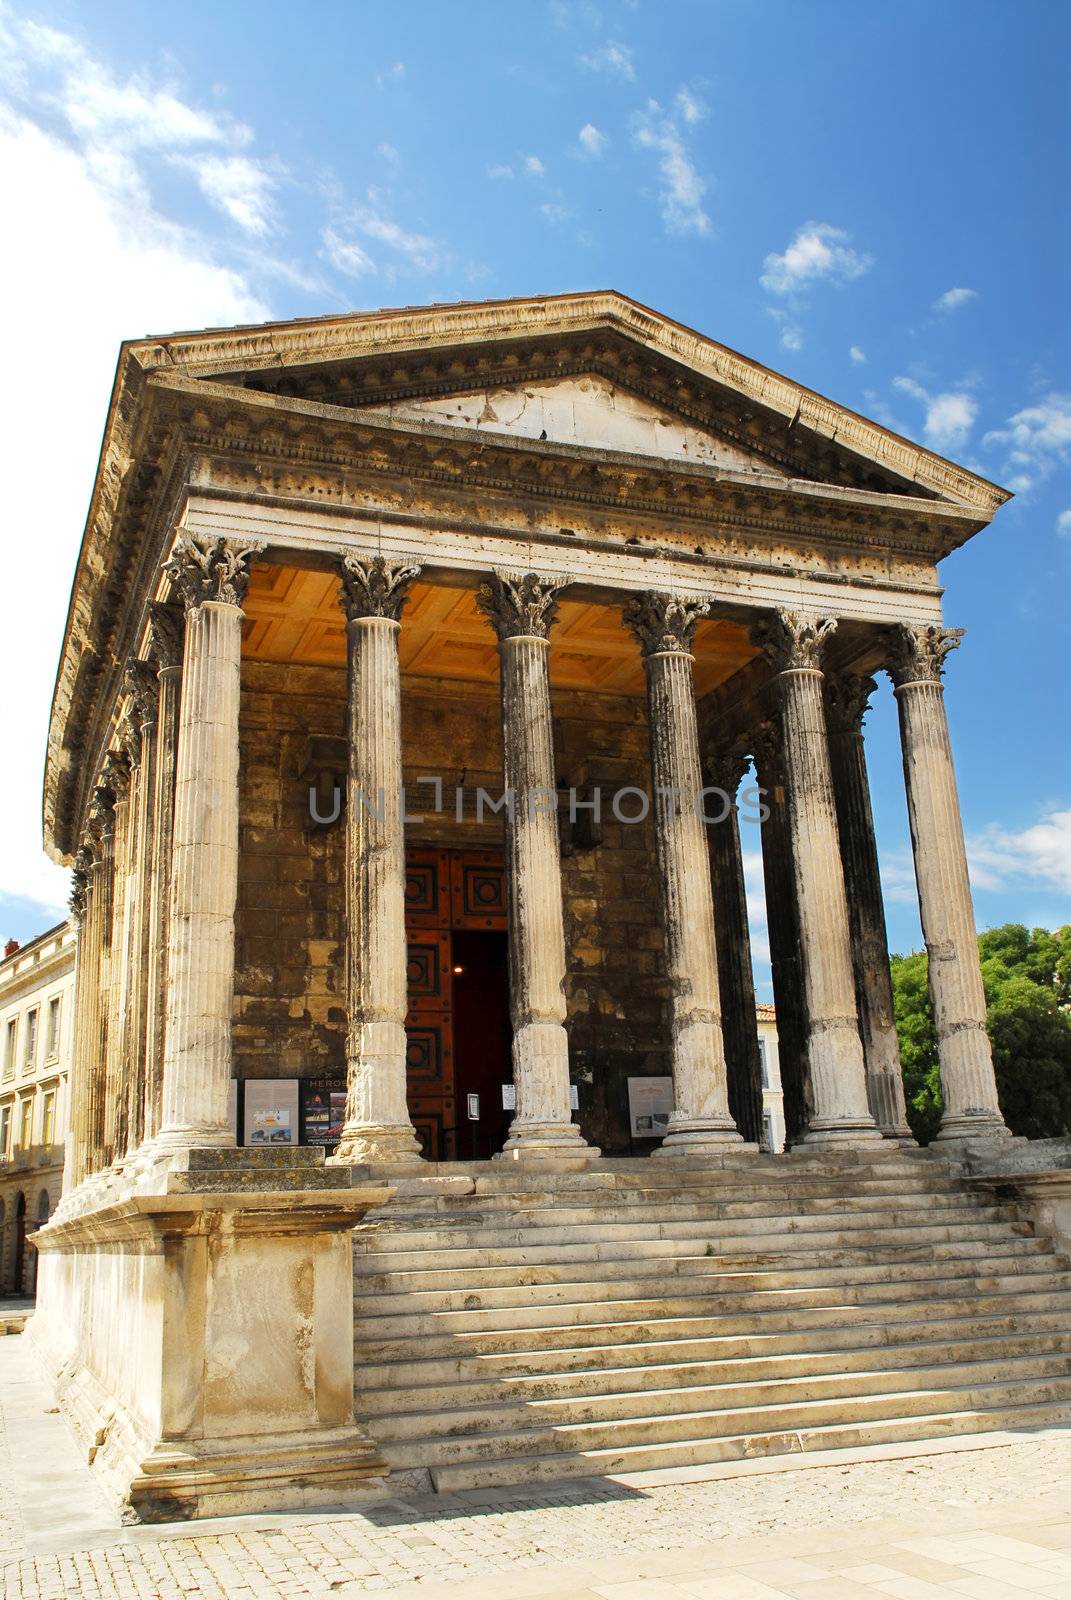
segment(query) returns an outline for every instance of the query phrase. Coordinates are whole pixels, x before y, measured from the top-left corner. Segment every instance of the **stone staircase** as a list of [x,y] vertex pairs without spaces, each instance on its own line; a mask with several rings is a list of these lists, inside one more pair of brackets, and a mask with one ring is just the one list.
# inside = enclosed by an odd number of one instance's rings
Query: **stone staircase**
[[357,1412],[401,1481],[450,1490],[722,1462],[741,1458],[1033,1426],[1071,1419],[1071,1265],[1010,1206],[971,1192],[939,1156],[886,1148],[854,1155],[730,1156],[719,1166],[682,1161],[602,1161],[584,1170],[554,1173],[490,1163],[431,1168],[355,1232],[355,1390]]

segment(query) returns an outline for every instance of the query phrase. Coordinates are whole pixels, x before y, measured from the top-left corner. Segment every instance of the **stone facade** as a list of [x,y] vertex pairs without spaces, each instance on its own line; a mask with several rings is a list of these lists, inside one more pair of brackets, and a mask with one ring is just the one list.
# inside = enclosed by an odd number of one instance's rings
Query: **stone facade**
[[[477,1149],[542,1180],[656,1148],[659,1164],[751,1160],[764,1136],[763,1094],[742,868],[740,779],[750,757],[758,773],[788,1146],[856,1159],[906,1139],[885,995],[874,969],[885,947],[861,744],[832,721],[843,684],[887,670],[895,680],[944,1075],[948,1142],[1001,1138],[939,674],[955,635],[942,627],[937,562],[990,522],[1004,491],[618,295],[590,294],[313,321],[126,345],[75,584],[53,710],[44,804],[48,848],[75,867],[78,1008],[66,1193],[56,1219],[38,1235],[45,1295],[33,1328],[86,1427],[112,1394],[123,1415],[109,1469],[122,1481],[142,1451],[145,1507],[173,1493],[169,1451],[191,1461],[187,1507],[244,1503],[243,1473],[287,1503],[299,1434],[317,1466],[298,1478],[313,1499],[376,1464],[337,1405],[320,1411],[299,1371],[281,1378],[273,1414],[289,1439],[275,1466],[247,1453],[260,1401],[239,1384],[228,1416],[220,1329],[192,1321],[184,1403],[168,1403],[167,1360],[177,1330],[150,1317],[153,1296],[188,1320],[193,1297],[222,1294],[251,1338],[258,1306],[232,1285],[291,1274],[289,1338],[328,1342],[331,1368],[347,1328],[315,1298],[338,1237],[381,1191],[351,1187],[351,1171],[408,1186]],[[93,1331],[104,1295],[130,1319],[152,1375],[153,1405],[134,1404]],[[280,1193],[304,1195],[287,1233]],[[151,1263],[177,1239],[174,1278]],[[227,1239],[226,1260],[196,1245]]]
[[22,946],[15,945],[0,963],[0,1294],[31,1294],[36,1284],[37,1256],[25,1239],[54,1212],[61,1198],[68,1108],[68,1086],[74,1025],[75,932],[66,921]]

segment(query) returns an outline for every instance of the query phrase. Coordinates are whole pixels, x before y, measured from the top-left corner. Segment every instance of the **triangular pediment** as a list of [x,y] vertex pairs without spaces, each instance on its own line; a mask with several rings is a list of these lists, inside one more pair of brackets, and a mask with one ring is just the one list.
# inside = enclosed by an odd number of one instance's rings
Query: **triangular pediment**
[[712,430],[701,428],[596,373],[540,382],[496,383],[448,395],[407,397],[387,405],[367,407],[363,414],[397,422],[446,426],[600,450],[692,462],[732,471],[772,473],[769,460],[747,451]]

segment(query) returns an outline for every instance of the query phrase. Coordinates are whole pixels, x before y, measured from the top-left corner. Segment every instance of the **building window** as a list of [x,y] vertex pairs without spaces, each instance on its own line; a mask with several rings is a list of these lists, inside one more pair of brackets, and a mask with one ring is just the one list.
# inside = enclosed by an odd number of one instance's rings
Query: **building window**
[[26,1151],[30,1148],[32,1136],[33,1106],[33,1098],[28,1096],[20,1102],[20,1112],[18,1136],[18,1151]]
[[0,1159],[7,1159],[10,1154],[10,1148],[12,1113],[12,1107],[10,1103],[0,1108]]
[[36,1059],[38,1021],[39,1015],[39,1009],[35,1008],[27,1013],[23,1061],[23,1072],[29,1072],[33,1070]]
[[45,1092],[42,1103],[42,1128],[41,1143],[46,1148],[51,1147],[55,1141],[56,1101],[57,1097],[56,1090],[52,1089]]
[[47,1059],[51,1061],[58,1056],[60,1040],[61,997],[55,996],[49,1001],[47,1029]]
[[8,1078],[14,1075],[17,1044],[17,1038],[18,1022],[17,1018],[11,1018],[7,1024],[3,1064],[3,1077]]
[[765,1039],[760,1036],[759,1041],[759,1048],[761,1079],[761,1086],[764,1091],[769,1089],[769,1076],[767,1050],[767,1043]]

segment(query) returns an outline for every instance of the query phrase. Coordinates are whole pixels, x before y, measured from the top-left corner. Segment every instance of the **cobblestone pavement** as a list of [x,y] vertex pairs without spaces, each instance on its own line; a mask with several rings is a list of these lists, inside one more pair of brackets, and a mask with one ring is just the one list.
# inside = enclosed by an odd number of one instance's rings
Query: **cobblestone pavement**
[[[695,1600],[772,1600],[785,1595],[831,1600],[851,1594],[913,1596],[1071,1595],[1071,1520],[1071,1436],[1070,1431],[977,1450],[698,1482],[636,1487],[598,1479],[528,1492],[502,1490],[446,1496],[399,1494],[353,1511],[246,1517],[177,1529],[109,1526],[107,1516],[85,1537],[75,1527],[65,1546],[63,1518],[28,1530],[13,1479],[19,1457],[0,1438],[0,1546],[5,1596],[18,1600],[194,1597],[198,1600],[247,1600],[402,1591],[438,1593],[440,1585],[461,1585],[467,1596],[537,1594],[616,1600]],[[974,1562],[939,1560],[909,1544],[936,1543],[938,1529],[945,1540],[994,1540],[970,1547]],[[70,1453],[64,1470],[84,1474],[89,1510],[102,1504],[66,1433],[54,1432],[50,1450]],[[1023,1538],[1008,1537],[1008,1524],[1024,1520],[1045,1530],[1030,1562]],[[0,1382],[6,1411],[13,1343],[0,1340]],[[928,1565],[959,1576],[934,1584],[918,1573]],[[34,1382],[24,1355],[19,1351],[23,1383]],[[1015,1545],[1020,1581],[1008,1580]]]

